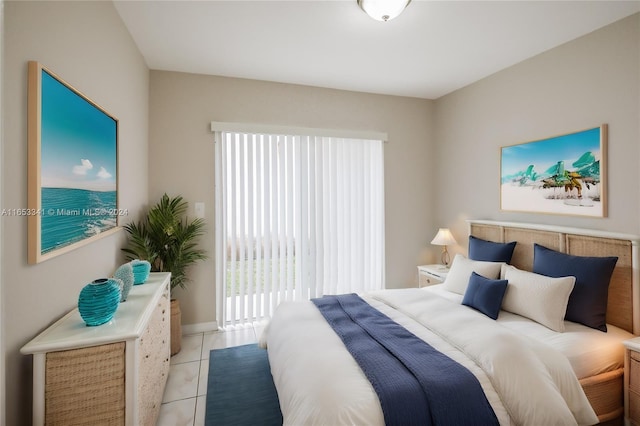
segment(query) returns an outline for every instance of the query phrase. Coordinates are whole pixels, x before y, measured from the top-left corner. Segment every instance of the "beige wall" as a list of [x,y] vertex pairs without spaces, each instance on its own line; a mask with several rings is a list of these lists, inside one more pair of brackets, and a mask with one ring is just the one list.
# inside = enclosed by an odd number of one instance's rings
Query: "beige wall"
[[[148,101],[149,72],[141,56],[116,12],[111,2],[19,2],[7,1],[5,7],[3,90],[3,118],[2,208],[21,208],[27,205],[26,94],[27,60],[38,60],[117,117],[120,125],[119,151],[120,205],[136,216],[147,203]],[[6,425],[31,424],[31,356],[22,356],[18,350],[37,334],[76,305],[80,289],[93,279],[110,274],[124,260],[119,249],[124,245],[125,235],[121,232],[35,266],[27,265],[27,227],[24,218],[2,217],[2,272],[3,298],[2,319],[6,351]]]
[[[467,218],[492,219],[581,227],[640,234],[639,190],[640,132],[640,13],[518,64],[437,100],[435,116],[436,125],[435,150],[437,161],[436,220],[451,227],[460,244],[455,251],[466,252]],[[569,216],[501,212],[499,207],[500,147],[544,138],[597,126],[603,123],[609,123],[609,169],[608,178],[609,214],[607,218],[589,218]]]
[[150,89],[150,187],[150,202],[157,200],[166,190],[170,195],[181,194],[190,202],[191,210],[196,201],[205,201],[208,230],[203,244],[211,258],[193,268],[193,282],[187,291],[175,291],[182,304],[183,325],[215,321],[214,242],[214,142],[209,127],[211,120],[336,129],[374,130],[388,133],[389,141],[385,146],[386,283],[388,287],[401,287],[414,283],[417,265],[427,260],[424,250],[435,231],[432,225],[432,157],[432,102],[420,99],[385,96],[230,78],[157,71],[152,71]]

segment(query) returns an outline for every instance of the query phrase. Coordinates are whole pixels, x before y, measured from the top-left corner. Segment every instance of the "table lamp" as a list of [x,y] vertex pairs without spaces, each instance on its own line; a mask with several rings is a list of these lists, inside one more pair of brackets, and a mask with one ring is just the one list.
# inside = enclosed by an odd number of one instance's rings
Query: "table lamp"
[[448,228],[439,228],[438,232],[430,244],[443,246],[443,249],[441,257],[441,262],[445,267],[449,267],[450,256],[447,250],[447,245],[452,245],[457,243],[455,239]]

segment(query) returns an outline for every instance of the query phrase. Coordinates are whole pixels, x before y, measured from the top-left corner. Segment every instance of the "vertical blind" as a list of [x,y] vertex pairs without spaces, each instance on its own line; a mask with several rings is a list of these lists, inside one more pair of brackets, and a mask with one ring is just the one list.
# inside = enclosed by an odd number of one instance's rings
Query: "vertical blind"
[[375,290],[384,287],[384,252],[383,141],[376,140],[297,135],[245,133],[232,131],[216,131],[216,268],[218,323],[223,326],[258,321],[271,315],[281,301],[308,299],[324,295]]

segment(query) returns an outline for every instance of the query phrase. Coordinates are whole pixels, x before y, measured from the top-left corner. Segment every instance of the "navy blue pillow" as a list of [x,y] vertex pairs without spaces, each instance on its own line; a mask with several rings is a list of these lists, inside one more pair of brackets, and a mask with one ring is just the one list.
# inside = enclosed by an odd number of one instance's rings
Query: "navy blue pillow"
[[608,298],[608,288],[611,276],[617,262],[618,257],[591,257],[570,255],[553,250],[534,243],[534,255],[533,272],[552,277],[574,276],[576,280],[574,288],[569,298],[565,319],[569,321],[580,323],[592,328],[606,332],[606,314]]
[[516,242],[500,243],[485,240],[469,235],[468,258],[473,260],[510,263],[516,244]]
[[467,288],[463,297],[462,304],[478,310],[487,316],[493,319],[497,319],[508,282],[507,280],[494,280],[486,278],[474,272],[472,272]]

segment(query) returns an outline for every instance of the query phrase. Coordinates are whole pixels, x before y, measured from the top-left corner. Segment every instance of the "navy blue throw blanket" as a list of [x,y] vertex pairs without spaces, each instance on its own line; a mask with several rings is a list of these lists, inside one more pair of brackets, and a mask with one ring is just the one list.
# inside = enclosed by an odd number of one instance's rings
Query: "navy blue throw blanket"
[[386,425],[498,425],[498,421],[476,377],[466,368],[440,352],[376,309],[354,294],[327,296],[312,300],[330,325],[342,340],[371,383],[379,398]]

